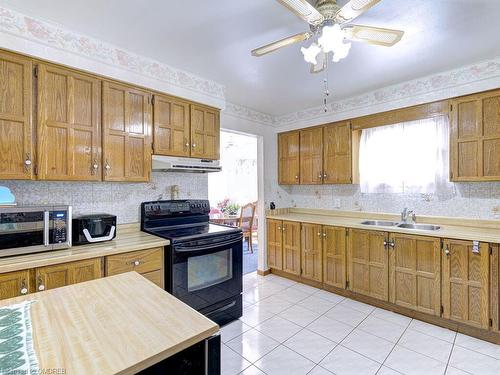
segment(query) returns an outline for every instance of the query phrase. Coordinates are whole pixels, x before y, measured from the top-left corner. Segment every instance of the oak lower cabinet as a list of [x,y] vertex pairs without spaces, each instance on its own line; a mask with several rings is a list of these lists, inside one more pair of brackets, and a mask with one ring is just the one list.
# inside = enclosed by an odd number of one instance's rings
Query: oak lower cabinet
[[489,272],[490,248],[488,243],[474,243],[470,241],[450,240],[444,240],[444,250],[442,254],[443,276],[442,294],[443,308],[443,317],[480,328],[489,328]]
[[283,271],[298,276],[301,274],[301,224],[296,222],[267,219],[267,254],[268,266],[272,269]]
[[279,270],[283,270],[283,237],[282,226],[283,224],[281,220],[267,219],[267,229],[266,233],[267,237],[267,263],[270,268]]
[[28,294],[30,290],[30,275],[29,270],[23,270],[0,274],[0,299],[4,299],[16,297],[23,295]]
[[90,259],[42,267],[35,268],[35,275],[36,291],[42,291],[82,282],[88,281],[102,277],[102,262],[101,258],[93,258]]
[[104,173],[103,180],[108,181],[116,181],[145,182],[149,181],[151,172],[152,145],[151,96],[149,92],[124,85],[106,81],[102,83],[103,141],[103,165]]
[[163,279],[164,266],[163,257],[163,248],[152,248],[154,249],[149,249],[113,255],[105,257],[105,275],[110,276],[122,273],[134,271],[137,272],[151,281],[163,288],[164,284]]
[[101,181],[101,173],[101,84],[99,79],[67,69],[47,64],[41,64],[37,66],[38,72],[38,88],[37,93],[38,115],[37,137],[38,141],[37,153],[38,157],[38,179],[53,180]]
[[34,158],[32,144],[32,77],[33,73],[31,59],[6,52],[0,51],[0,179],[33,179]]
[[282,229],[283,233],[283,271],[296,275],[301,275],[301,224],[298,222],[293,222],[283,221]]
[[348,284],[351,291],[385,301],[389,301],[389,260],[387,246],[388,233],[384,232],[366,230],[350,229],[349,234],[348,257]]
[[303,223],[301,226],[301,262],[302,260],[301,275],[303,278],[315,281],[322,282],[323,276],[323,267],[322,263],[323,251],[323,229],[321,225]]
[[324,284],[342,289],[346,288],[347,274],[347,261],[346,257],[347,249],[347,232],[345,228],[329,226],[323,226],[322,230],[323,242],[323,280]]
[[390,296],[389,301],[397,305],[437,316],[441,315],[441,239],[430,237],[391,233],[389,244],[389,286]]
[[278,134],[278,180],[279,184],[290,185],[300,183],[300,131],[291,131],[293,132],[282,133]]

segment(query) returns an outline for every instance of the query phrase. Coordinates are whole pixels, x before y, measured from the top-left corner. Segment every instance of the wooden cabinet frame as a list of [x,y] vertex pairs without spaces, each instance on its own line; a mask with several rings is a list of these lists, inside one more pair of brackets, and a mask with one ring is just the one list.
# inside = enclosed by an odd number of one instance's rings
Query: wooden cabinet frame
[[35,159],[33,141],[32,108],[32,83],[33,71],[31,59],[18,55],[0,51],[0,79],[2,83],[2,91],[0,91],[0,179],[21,179],[28,180],[34,178]]

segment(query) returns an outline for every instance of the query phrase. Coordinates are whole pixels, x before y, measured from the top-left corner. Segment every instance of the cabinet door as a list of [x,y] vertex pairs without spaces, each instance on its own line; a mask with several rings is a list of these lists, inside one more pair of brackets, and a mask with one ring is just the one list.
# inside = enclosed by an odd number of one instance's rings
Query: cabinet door
[[292,132],[278,134],[278,172],[279,184],[300,184],[300,161],[299,157],[300,135],[298,131]]
[[31,179],[33,175],[32,128],[32,64],[30,59],[0,51],[0,179]]
[[189,157],[190,153],[190,111],[188,103],[165,96],[159,95],[154,95],[154,114],[153,118],[154,130],[154,153],[157,155],[178,156]]
[[219,111],[214,109],[197,105],[191,105],[191,157],[214,160],[220,159],[220,118]]
[[301,242],[300,238],[301,232],[301,228],[300,223],[296,222],[291,222],[283,221],[283,271],[285,271],[292,274],[299,275],[301,274]]
[[100,103],[100,83],[98,79],[69,70],[42,64],[38,66],[38,141],[39,179],[54,180],[67,180],[96,181],[101,180],[101,154]]
[[390,241],[391,245],[389,250],[390,272],[389,280],[390,288],[390,302],[405,307],[426,313],[439,316],[441,304],[441,275],[440,256],[441,240],[436,238],[398,234],[392,233]]
[[324,269],[323,274],[323,281],[325,284],[340,288],[346,288],[346,229],[342,228],[327,226],[323,226],[323,265]]
[[29,270],[21,270],[23,271],[18,271],[0,274],[0,299],[4,299],[16,297],[29,293],[30,283]]
[[348,277],[350,289],[355,292],[383,300],[387,301],[389,296],[388,279],[388,255],[385,244],[388,234],[384,232],[350,229],[349,234],[349,249],[348,258],[349,272]]
[[151,172],[152,135],[151,114],[151,97],[150,93],[123,85],[107,82],[103,82],[103,151],[104,181],[121,181],[142,182],[149,181]]
[[300,184],[322,184],[323,178],[323,132],[322,128],[313,128],[313,129],[300,130]]
[[52,289],[82,282],[88,281],[102,277],[102,271],[101,258],[95,258],[91,259],[36,268],[35,271],[36,287],[36,291],[40,291]]
[[324,127],[324,134],[323,138],[324,146],[324,153],[323,160],[324,166],[323,170],[324,176],[323,183],[332,184],[348,184],[352,183],[352,135],[350,122],[339,122]]
[[302,224],[301,245],[302,277],[308,279],[320,282],[322,282],[322,237],[322,229],[321,225],[311,224],[306,224]]
[[283,268],[283,224],[281,220],[277,220],[267,219],[267,258],[268,266],[275,269],[282,270]]
[[442,254],[443,274],[442,299],[443,301],[443,316],[446,318],[481,328],[488,328],[489,312],[489,247],[487,243],[480,243],[475,251],[473,243],[469,241],[445,240]]
[[452,181],[500,181],[500,90],[495,91],[463,97],[452,101],[451,124],[451,139],[450,150]]

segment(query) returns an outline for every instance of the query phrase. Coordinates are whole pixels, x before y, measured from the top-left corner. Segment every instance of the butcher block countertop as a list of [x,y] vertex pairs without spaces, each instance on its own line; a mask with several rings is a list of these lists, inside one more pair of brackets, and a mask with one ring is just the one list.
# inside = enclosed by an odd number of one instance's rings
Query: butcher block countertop
[[219,329],[218,325],[133,271],[113,276],[1,301],[0,308],[24,301],[35,301],[31,306],[31,314],[34,346],[40,369],[64,369],[66,375],[87,374],[133,374],[157,363],[217,333]]
[[74,246],[68,249],[48,251],[47,252],[0,258],[0,273],[10,272],[38,267],[106,256],[115,254],[166,246],[170,244],[168,240],[142,232],[137,224],[118,225],[116,238],[112,241],[78,246]]
[[287,208],[285,209],[279,209],[274,212],[268,212],[267,218],[272,219],[317,224],[358,229],[389,232],[434,237],[495,243],[500,243],[500,220],[481,220],[457,218],[423,216],[417,215],[417,223],[422,223],[439,225],[441,228],[435,231],[423,230],[413,230],[395,227],[366,225],[361,224],[362,221],[369,220],[387,220],[401,222],[400,216],[392,214],[328,210],[293,208]]

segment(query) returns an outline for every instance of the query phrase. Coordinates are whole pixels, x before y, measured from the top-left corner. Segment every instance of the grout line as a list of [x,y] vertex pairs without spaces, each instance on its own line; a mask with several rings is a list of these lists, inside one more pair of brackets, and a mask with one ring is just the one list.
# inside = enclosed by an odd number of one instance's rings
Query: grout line
[[447,363],[446,364],[445,371],[444,373],[446,374],[452,354],[455,347],[455,345],[457,334],[456,334],[454,338],[454,340],[452,346],[452,347],[449,354]]

